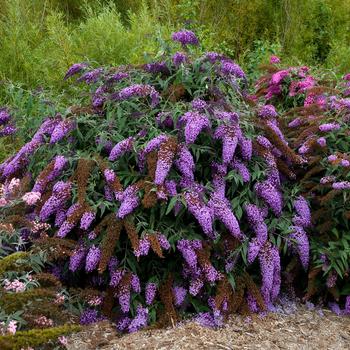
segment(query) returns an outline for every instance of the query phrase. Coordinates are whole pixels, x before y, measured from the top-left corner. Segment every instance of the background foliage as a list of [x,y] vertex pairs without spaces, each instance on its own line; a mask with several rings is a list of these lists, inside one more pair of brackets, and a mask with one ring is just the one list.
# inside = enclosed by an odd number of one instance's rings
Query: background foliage
[[350,3],[346,0],[248,0],[208,0],[204,1],[192,0],[128,0],[124,1],[46,0],[25,1],[19,0],[0,0],[1,12],[0,33],[1,37],[0,70],[1,78],[37,86],[42,84],[58,88],[62,87],[61,77],[70,64],[80,61],[90,61],[100,64],[119,64],[144,62],[144,53],[153,54],[160,48],[155,37],[168,37],[170,30],[185,27],[193,29],[198,33],[204,49],[209,50],[219,50],[238,60],[245,67],[265,58],[272,52],[277,52],[290,61],[331,66],[343,71],[349,69],[349,31]]

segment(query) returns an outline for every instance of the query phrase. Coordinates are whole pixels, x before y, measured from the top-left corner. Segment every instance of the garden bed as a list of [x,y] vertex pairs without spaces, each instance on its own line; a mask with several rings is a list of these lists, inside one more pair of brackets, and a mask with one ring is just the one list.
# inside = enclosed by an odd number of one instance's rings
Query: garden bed
[[189,349],[319,349],[350,349],[350,318],[338,316],[326,309],[314,309],[303,305],[289,304],[275,313],[271,313],[262,318],[256,315],[250,317],[234,316],[230,317],[225,327],[215,330],[203,327],[193,322],[184,323],[177,327],[158,330],[146,330],[120,337],[117,336],[111,324],[103,322],[89,326],[85,330],[70,337],[68,350],[83,349],[89,350],[96,349],[106,350],[113,349],[160,349],[164,350]]

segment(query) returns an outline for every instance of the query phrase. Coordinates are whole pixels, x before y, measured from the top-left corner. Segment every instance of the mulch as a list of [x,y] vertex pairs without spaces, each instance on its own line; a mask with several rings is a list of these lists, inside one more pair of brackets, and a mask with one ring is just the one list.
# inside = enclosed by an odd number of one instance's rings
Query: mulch
[[125,335],[118,335],[113,325],[105,321],[100,323],[88,326],[81,332],[69,337],[68,350],[137,350],[142,349],[153,350],[180,350],[197,349],[204,350],[259,349],[289,349],[308,350],[315,349],[319,350],[328,349],[342,350],[350,349],[350,317],[337,316],[329,310],[311,308],[301,304],[295,304],[286,308],[281,307],[274,312],[263,317],[256,315],[245,317],[238,315],[232,315],[224,327],[216,330],[203,327],[194,322],[185,322],[173,328],[145,330]]

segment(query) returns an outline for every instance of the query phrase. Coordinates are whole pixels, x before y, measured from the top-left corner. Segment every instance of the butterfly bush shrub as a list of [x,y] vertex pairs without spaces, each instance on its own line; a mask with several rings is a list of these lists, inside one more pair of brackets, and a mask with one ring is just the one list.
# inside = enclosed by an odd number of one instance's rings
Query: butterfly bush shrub
[[304,158],[290,148],[280,128],[279,115],[272,105],[252,105],[245,73],[237,64],[221,54],[210,52],[196,58],[197,37],[191,31],[175,32],[158,61],[139,66],[102,67],[93,69],[85,64],[77,64],[70,68],[65,77],[75,84],[83,84],[80,105],[68,108],[66,112],[47,117],[29,142],[1,165],[0,172],[4,190],[3,207],[7,207],[9,189],[17,179],[28,178],[32,189],[22,197],[25,214],[40,225],[50,225],[46,236],[42,237],[29,228],[29,238],[47,247],[59,246],[64,255],[52,254],[50,268],[69,289],[99,292],[81,314],[80,322],[85,325],[108,317],[117,323],[117,330],[133,332],[153,322],[163,325],[177,320],[189,313],[195,313],[197,322],[215,327],[232,311],[255,312],[269,309],[280,293],[283,262],[293,259],[303,272],[307,270],[309,261],[308,231],[311,224],[311,216],[308,204],[293,184],[296,175],[292,169],[304,162]]
[[[350,148],[349,144],[350,128],[350,101],[349,97],[350,75],[345,75],[341,81],[337,81],[328,74],[311,75],[309,67],[295,67],[283,68],[279,62],[273,62],[264,68],[268,71],[256,84],[257,90],[254,102],[273,104],[281,113],[281,128],[287,140],[295,152],[305,160],[296,170],[298,182],[304,197],[308,199],[312,208],[312,225],[310,229],[311,259],[311,266],[307,291],[305,300],[322,296],[324,300],[331,300],[331,307],[338,313],[350,314],[350,296],[349,263],[350,253],[349,244],[350,238],[349,233],[350,203],[349,199],[350,181]],[[345,302],[345,309],[339,308],[338,301]]]

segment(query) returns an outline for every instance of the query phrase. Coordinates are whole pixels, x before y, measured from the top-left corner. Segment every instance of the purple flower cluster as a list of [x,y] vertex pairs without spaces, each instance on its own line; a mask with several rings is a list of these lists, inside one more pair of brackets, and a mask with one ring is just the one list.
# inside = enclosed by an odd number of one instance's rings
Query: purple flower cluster
[[189,45],[198,45],[199,43],[198,39],[194,33],[192,31],[188,30],[183,30],[181,31],[172,33],[171,38],[174,41],[176,41],[180,43],[184,46]]
[[147,256],[149,252],[151,246],[149,240],[146,238],[148,237],[145,237],[141,239],[140,238],[139,245],[138,249],[134,251],[134,255],[138,258],[141,256]]
[[222,152],[222,159],[224,164],[227,164],[231,162],[233,158],[238,144],[239,130],[237,126],[235,125],[221,125],[215,130],[214,137],[214,138],[222,140],[223,147]]
[[201,326],[215,329],[223,326],[223,317],[220,312],[220,311],[217,310],[212,313],[210,312],[202,312],[197,315],[194,319],[194,321],[200,324]]
[[332,185],[333,189],[338,190],[346,190],[350,189],[350,182],[348,181],[343,181],[341,182],[334,182]]
[[195,98],[192,102],[191,104],[193,109],[197,110],[197,111],[201,112],[205,111],[208,107],[208,106],[207,102],[199,98]]
[[223,55],[216,52],[207,52],[204,57],[205,60],[207,60],[213,64],[224,59],[224,57]]
[[158,153],[158,158],[156,166],[155,176],[154,183],[157,185],[162,185],[164,182],[170,171],[173,161],[175,154],[172,150],[165,150],[161,153],[163,154]]
[[217,164],[219,163],[213,163],[212,166],[212,183],[214,191],[216,194],[222,197],[225,197],[226,184],[225,177],[227,174],[227,165]]
[[223,60],[221,64],[221,73],[227,76],[233,76],[237,78],[241,78],[241,79],[245,78],[245,74],[241,67],[237,64],[229,60]]
[[174,301],[175,306],[181,306],[184,302],[187,294],[187,290],[184,288],[179,286],[175,286],[173,289],[173,293]]
[[47,178],[39,178],[35,183],[32,190],[34,192],[38,192],[43,193],[45,190],[48,184],[54,180],[59,176],[60,176],[63,170],[67,164],[67,159],[63,156],[56,156],[54,160],[54,165],[53,170],[45,177]]
[[239,173],[242,178],[243,182],[245,183],[250,181],[250,173],[248,169],[245,164],[238,159],[239,158],[234,158],[231,164],[234,169]]
[[188,58],[186,54],[182,52],[177,52],[173,55],[172,60],[175,67],[179,67],[182,64],[186,63],[188,60]]
[[161,128],[173,128],[174,124],[174,122],[171,114],[166,112],[161,112],[157,114],[156,119],[157,125]]
[[114,96],[112,97],[118,100],[125,100],[129,99],[133,97],[145,97],[149,96],[151,99],[151,106],[154,107],[159,104],[160,100],[160,96],[158,92],[153,87],[149,85],[136,84],[130,86],[123,89]]
[[83,81],[87,83],[87,84],[91,84],[96,83],[99,79],[102,73],[103,73],[103,69],[102,68],[98,68],[91,71],[85,72],[77,81],[81,82]]
[[81,314],[80,319],[80,324],[83,325],[87,325],[98,322],[104,319],[102,318],[104,317],[99,316],[98,311],[93,309],[87,309]]
[[17,129],[13,123],[11,123],[11,116],[7,109],[5,108],[1,108],[0,111],[0,126],[1,128],[0,133],[0,137],[8,136],[14,134],[17,130]]
[[54,118],[49,118],[44,121],[41,126],[35,134],[32,139],[32,140],[27,143],[19,150],[15,156],[10,158],[1,165],[2,177],[9,178],[16,173],[24,169],[28,165],[30,157],[37,149],[45,143],[44,135],[51,135],[56,126],[61,120],[59,115]]
[[201,241],[197,240],[192,240],[192,241],[184,239],[182,239],[177,241],[177,249],[179,250],[187,264],[192,271],[197,271],[197,256],[195,251],[202,248],[202,244]]
[[51,215],[55,213],[59,210],[63,208],[66,201],[70,197],[71,189],[71,183],[67,182],[59,181],[54,185],[53,190],[52,196],[45,202],[40,212],[39,216],[41,221],[46,221]]
[[154,74],[160,73],[165,74],[169,74],[170,72],[168,67],[167,66],[166,62],[156,62],[154,63],[150,63],[145,65],[144,68],[147,72]]

